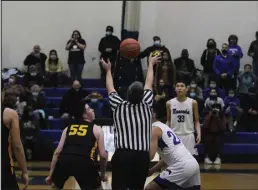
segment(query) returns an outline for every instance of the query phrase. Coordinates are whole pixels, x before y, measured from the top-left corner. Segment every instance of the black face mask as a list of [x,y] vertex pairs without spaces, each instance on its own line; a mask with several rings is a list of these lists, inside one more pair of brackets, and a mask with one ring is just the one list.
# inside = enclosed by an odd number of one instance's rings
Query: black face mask
[[215,44],[211,43],[210,42],[207,46],[209,49],[214,48],[215,48]]
[[210,99],[213,100],[217,99],[217,95],[210,95]]
[[220,51],[224,54],[227,54],[228,52],[228,50],[223,49]]

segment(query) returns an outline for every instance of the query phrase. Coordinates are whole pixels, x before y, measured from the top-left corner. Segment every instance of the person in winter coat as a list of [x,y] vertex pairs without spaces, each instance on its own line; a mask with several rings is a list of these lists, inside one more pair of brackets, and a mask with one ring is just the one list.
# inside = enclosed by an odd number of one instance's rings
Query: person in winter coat
[[228,95],[224,100],[225,108],[225,113],[226,115],[228,128],[230,132],[231,132],[235,131],[239,121],[240,121],[243,111],[242,107],[241,109],[240,106],[240,101],[238,97],[236,95],[233,89],[230,89]]
[[245,64],[244,68],[244,72],[239,74],[238,79],[239,83],[238,87],[238,91],[240,95],[243,94],[248,94],[248,90],[252,87],[253,87],[253,85],[257,77],[251,72],[252,66],[249,64]]
[[204,50],[202,55],[201,58],[201,64],[203,67],[203,72],[204,84],[204,88],[207,88],[209,86],[209,82],[211,78],[212,76],[213,78],[214,72],[213,65],[215,57],[218,55],[222,55],[221,54],[220,50],[217,47],[217,45],[214,39],[208,39],[206,47],[208,48]]
[[219,87],[224,89],[227,93],[228,91],[228,90],[232,88],[232,82],[236,66],[234,61],[232,57],[228,55],[228,45],[224,43],[222,46],[222,51],[221,49],[222,54],[215,57],[214,64],[215,78],[216,76],[217,83]]

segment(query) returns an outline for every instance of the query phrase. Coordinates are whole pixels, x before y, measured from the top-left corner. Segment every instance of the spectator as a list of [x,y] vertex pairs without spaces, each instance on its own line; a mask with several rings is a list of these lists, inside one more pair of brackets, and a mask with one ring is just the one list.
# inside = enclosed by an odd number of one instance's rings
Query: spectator
[[257,78],[258,76],[258,31],[256,31],[256,40],[251,43],[249,48],[248,51],[248,55],[252,57],[253,59],[253,65],[252,63],[253,68],[253,72],[256,76]]
[[239,75],[240,61],[240,60],[243,56],[242,50],[240,46],[238,44],[238,37],[235,35],[230,35],[228,39],[229,47],[228,52],[228,56],[229,54],[232,58],[234,66],[235,64],[235,69],[233,73],[233,79],[232,84],[234,88],[235,89],[236,89],[237,83],[237,76]]
[[56,50],[51,50],[49,53],[49,57],[46,61],[45,63],[46,73],[46,83],[50,85],[50,86],[55,85],[53,86],[58,87],[61,83],[62,72],[63,66],[61,59],[59,58]]
[[227,119],[228,128],[230,132],[232,132],[236,130],[238,123],[240,120],[244,109],[240,108],[240,101],[236,95],[233,89],[230,89],[228,95],[224,100],[225,106],[225,112]]
[[84,91],[81,86],[80,82],[78,80],[74,80],[73,83],[72,88],[64,95],[60,105],[60,109],[59,111],[61,115],[61,118],[66,119],[74,117],[76,117],[76,115],[78,111],[78,107],[80,100],[84,99],[88,94],[88,92]]
[[[111,26],[107,26],[106,29],[106,36],[101,39],[99,45],[98,49],[101,54],[100,56],[100,60],[102,57],[106,62],[108,58],[109,60],[110,58],[111,66],[111,70],[112,74],[114,72],[116,57],[117,59],[117,53],[119,49],[120,43],[120,41],[118,37],[114,35],[113,36],[114,28]],[[100,63],[101,78],[105,85],[106,74],[105,71],[102,66],[100,62],[99,65]]]
[[40,122],[40,128],[44,129],[45,127],[46,129],[46,120],[47,118],[44,109],[46,104],[45,99],[45,92],[41,89],[39,85],[33,85],[30,90],[31,91],[31,95],[30,93],[27,104],[28,108],[26,109],[32,109],[33,115],[33,117]]
[[222,54],[217,56],[216,57],[214,61],[214,68],[216,80],[219,87],[224,89],[226,92],[233,87],[232,85],[233,75],[236,67],[232,58],[228,53],[228,45],[224,43],[222,46],[222,51],[221,49]]
[[5,97],[9,96],[13,96],[17,99],[21,97],[20,96],[25,94],[25,90],[22,85],[18,84],[17,83],[17,76],[15,75],[11,75],[9,79],[8,83],[6,83],[3,90],[4,90],[5,96]]
[[163,61],[159,64],[158,64],[157,68],[157,72],[155,78],[155,84],[157,87],[160,82],[161,79],[164,83],[164,85],[168,90],[169,92],[172,91],[172,87],[175,85],[176,79],[176,70],[175,65],[172,60],[171,55],[168,53],[170,52],[163,52],[162,55],[162,59]]
[[202,89],[198,86],[197,85],[195,81],[196,80],[192,80],[190,84],[188,94],[187,92],[188,97],[189,97],[196,100],[198,103],[199,106],[199,103],[203,101],[203,94]]
[[163,119],[166,120],[166,102],[167,102],[169,98],[169,94],[168,90],[165,86],[165,84],[163,80],[161,78],[158,84],[155,89],[154,96],[155,94],[154,101],[155,99],[154,104],[155,110],[157,110],[162,116],[163,114]]
[[248,90],[252,87],[255,81],[256,77],[251,71],[252,68],[250,64],[245,64],[244,68],[244,72],[239,75],[238,78],[239,83],[238,90],[238,91],[240,95],[243,94],[248,94]]
[[26,73],[24,77],[23,84],[23,85],[25,88],[27,92],[29,92],[31,87],[34,85],[39,85],[41,87],[43,86],[44,80],[42,76],[37,72],[36,66],[33,65],[29,67],[29,73]]
[[211,90],[214,89],[215,89],[219,96],[220,97],[223,99],[226,97],[226,94],[224,90],[220,88],[218,88],[215,80],[213,79],[211,79],[209,85],[209,87],[204,89],[203,92],[203,99],[205,100],[209,97],[210,93]]
[[217,55],[221,55],[221,53],[217,47],[217,45],[214,39],[208,39],[206,47],[208,48],[204,50],[202,55],[201,58],[201,64],[203,67],[203,72],[204,84],[204,88],[207,88],[209,86],[209,82],[211,78],[214,74],[213,66],[214,60]]
[[189,59],[189,54],[187,49],[183,49],[180,57],[174,60],[175,65],[177,74],[177,80],[180,80],[185,81],[189,84],[191,80],[195,77],[196,72],[196,68],[193,60],[191,59]]
[[[207,112],[204,119],[203,128],[204,150],[205,157],[204,162],[206,164],[221,164],[220,153],[221,153],[222,143],[222,138],[224,131],[225,133],[226,124],[224,114],[223,112],[224,104],[223,100],[219,97],[215,89],[212,89],[210,93],[210,97],[206,99],[205,104],[205,109]],[[213,163],[210,159],[214,157],[215,157],[215,161]]]
[[28,67],[27,70],[28,73],[29,71],[29,67],[33,65],[36,66],[37,72],[42,76],[46,75],[45,74],[45,62],[47,58],[47,56],[43,53],[39,52],[41,51],[41,49],[39,45],[35,45],[33,49],[33,52],[32,52],[28,55],[24,61],[24,65]]
[[78,30],[74,30],[72,34],[71,38],[67,43],[65,49],[69,51],[68,59],[68,63],[72,81],[77,80],[81,81],[82,74],[85,62],[84,51],[86,47],[86,43],[85,41],[81,36],[80,32]]

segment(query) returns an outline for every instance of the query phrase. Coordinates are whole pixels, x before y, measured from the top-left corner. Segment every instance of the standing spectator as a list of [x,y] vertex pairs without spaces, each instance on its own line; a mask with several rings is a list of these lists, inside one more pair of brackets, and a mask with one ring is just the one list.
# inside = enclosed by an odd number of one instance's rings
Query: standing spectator
[[59,111],[63,119],[66,119],[74,117],[78,114],[78,108],[77,110],[80,101],[85,98],[88,94],[88,92],[84,91],[81,86],[80,82],[78,80],[74,80],[73,83],[72,88],[68,90],[68,91],[63,97],[60,105],[60,109]]
[[192,79],[194,79],[196,72],[196,68],[193,60],[191,59],[189,59],[189,54],[187,49],[183,49],[181,53],[181,57],[178,58],[174,60],[175,65],[177,74],[177,80],[181,81],[185,81],[189,84]]
[[242,107],[241,109],[240,106],[240,102],[239,98],[235,95],[235,93],[233,89],[230,89],[228,95],[224,100],[225,108],[225,112],[227,119],[228,128],[230,132],[231,132],[235,131],[239,121],[240,121],[243,111]]
[[222,88],[223,88],[227,93],[229,89],[232,88],[232,82],[234,73],[236,66],[231,56],[229,56],[228,51],[228,46],[225,42],[222,46],[222,51],[221,49],[222,54],[217,56],[216,57],[214,61],[214,66],[215,76],[219,87]]
[[68,59],[68,63],[72,81],[77,80],[81,81],[82,74],[85,62],[84,51],[86,47],[86,43],[85,41],[81,36],[80,32],[78,30],[74,30],[72,34],[71,38],[67,43],[65,49],[69,51]]
[[258,76],[258,31],[256,31],[256,40],[251,43],[249,48],[248,51],[248,55],[252,57],[253,59],[253,65],[252,63],[253,68],[253,72],[256,76],[257,78]]
[[[223,134],[225,131],[226,127],[226,123],[224,115],[224,104],[223,100],[219,97],[215,89],[210,90],[210,97],[206,99],[205,104],[205,111],[207,114],[205,115],[203,127],[204,150],[205,158],[204,163],[207,164],[221,164],[220,154],[222,146],[222,138]],[[214,157],[216,158],[214,162],[210,160]]]
[[203,53],[201,57],[201,64],[203,67],[203,72],[204,84],[204,88],[207,88],[209,84],[211,77],[213,77],[214,73],[213,66],[214,60],[216,56],[221,54],[221,53],[217,47],[217,45],[214,39],[208,39],[206,47],[208,48],[204,50]]
[[47,57],[43,52],[42,54],[41,49],[39,45],[35,45],[33,49],[33,52],[32,52],[28,55],[24,61],[24,65],[28,67],[27,70],[28,73],[29,71],[30,66],[35,65],[38,73],[42,76],[46,75],[45,74],[45,62],[47,58]]
[[205,100],[209,97],[210,93],[211,90],[214,89],[215,89],[219,96],[220,97],[223,99],[225,98],[226,94],[224,90],[218,87],[216,81],[213,79],[211,79],[209,83],[209,87],[204,89],[203,92],[203,99]]
[[23,85],[25,88],[27,92],[29,92],[31,87],[34,85],[38,85],[42,87],[44,83],[44,79],[43,78],[37,71],[37,70],[36,66],[33,65],[29,67],[29,73],[26,73],[24,77],[23,84]]
[[248,94],[248,90],[252,87],[255,81],[256,77],[251,71],[252,67],[250,64],[245,64],[244,68],[244,72],[239,75],[238,78],[239,83],[238,90],[238,91],[240,95],[243,94]]
[[[100,56],[100,60],[102,57],[106,62],[108,58],[109,59],[111,63],[111,69],[112,73],[114,72],[115,62],[117,57],[117,53],[119,49],[120,43],[120,41],[118,37],[114,35],[113,36],[114,28],[111,26],[107,26],[106,29],[106,36],[101,39],[99,45],[98,49],[101,54]],[[100,63],[101,79],[104,83],[105,84],[106,75],[105,71],[102,66],[100,61]]]
[[51,86],[51,84],[52,84],[57,87],[58,86],[61,84],[61,75],[63,67],[63,65],[61,59],[59,58],[56,50],[51,50],[49,53],[49,57],[46,61],[45,63],[46,75],[46,79],[47,83]]
[[232,85],[234,89],[236,89],[237,83],[237,77],[239,74],[240,63],[240,59],[243,57],[243,53],[241,48],[238,44],[238,37],[235,35],[230,35],[228,39],[229,46],[228,53],[229,56],[232,56],[233,62],[234,66],[235,64],[235,69],[233,73],[233,81]]
[[176,69],[175,65],[172,60],[171,56],[169,52],[163,52],[162,54],[163,62],[156,66],[157,71],[155,77],[155,85],[156,87],[159,83],[161,79],[162,81],[163,79],[164,85],[168,90],[170,92],[172,92],[172,88],[175,84],[176,80]]

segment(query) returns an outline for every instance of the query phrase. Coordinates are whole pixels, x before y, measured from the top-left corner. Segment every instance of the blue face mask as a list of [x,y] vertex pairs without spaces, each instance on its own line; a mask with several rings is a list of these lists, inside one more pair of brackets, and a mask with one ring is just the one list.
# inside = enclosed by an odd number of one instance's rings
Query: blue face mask
[[98,101],[98,99],[91,99],[91,103],[97,103]]
[[157,40],[155,42],[154,40],[154,45],[160,47],[161,45],[161,41]]
[[190,97],[195,97],[196,95],[196,93],[195,92],[191,92],[190,95]]

